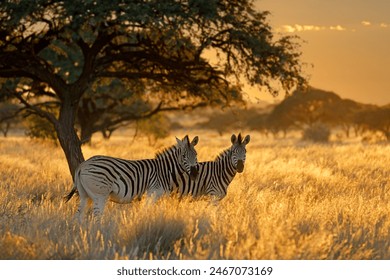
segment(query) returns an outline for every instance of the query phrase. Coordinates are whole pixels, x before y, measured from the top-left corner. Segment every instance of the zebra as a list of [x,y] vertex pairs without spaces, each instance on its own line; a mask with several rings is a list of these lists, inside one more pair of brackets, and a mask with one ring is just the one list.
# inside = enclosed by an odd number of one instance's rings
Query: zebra
[[198,142],[198,135],[190,142],[188,134],[181,140],[176,138],[177,144],[165,149],[161,152],[157,153],[154,159],[128,160],[106,156],[94,156],[80,164],[75,173],[75,177],[73,187],[71,191],[66,197],[66,202],[70,200],[75,192],[78,191],[80,199],[79,206],[77,212],[80,223],[83,219],[86,206],[89,198],[93,201],[93,214],[97,222],[100,222],[106,202],[110,200],[117,203],[130,203],[135,197],[140,197],[146,192],[156,199],[164,193],[168,193],[172,192],[173,186],[173,176],[180,176],[184,173],[189,176],[190,180],[195,180],[198,173],[197,151],[193,148]]
[[198,176],[196,180],[192,180],[185,174],[175,180],[175,188],[174,192],[177,192],[178,196],[182,197],[186,195],[190,195],[196,197],[208,195],[218,200],[220,200],[226,196],[228,186],[234,178],[237,173],[243,173],[246,157],[246,146],[250,141],[250,135],[248,135],[243,139],[240,132],[237,137],[234,133],[231,137],[232,146],[220,153],[214,161],[203,162],[199,162]]

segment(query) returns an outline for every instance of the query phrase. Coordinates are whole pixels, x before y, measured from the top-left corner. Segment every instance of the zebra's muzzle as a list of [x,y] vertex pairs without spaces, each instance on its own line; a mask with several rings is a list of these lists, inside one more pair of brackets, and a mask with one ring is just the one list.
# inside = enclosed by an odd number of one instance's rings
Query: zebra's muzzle
[[197,167],[191,167],[190,172],[190,176],[191,180],[195,180],[196,179],[198,175],[198,171]]
[[238,160],[237,162],[237,166],[236,168],[238,173],[242,173],[244,169],[244,164],[242,160]]

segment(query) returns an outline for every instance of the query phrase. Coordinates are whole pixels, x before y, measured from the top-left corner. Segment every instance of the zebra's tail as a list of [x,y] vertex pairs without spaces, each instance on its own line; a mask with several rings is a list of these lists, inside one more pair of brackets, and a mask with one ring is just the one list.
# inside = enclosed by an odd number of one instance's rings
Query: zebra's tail
[[77,189],[75,185],[73,185],[72,189],[69,194],[67,194],[64,198],[64,202],[67,203],[73,196],[77,191]]
[[78,181],[80,180],[79,177],[79,169],[77,169],[76,172],[73,186],[71,191],[63,198],[65,203],[66,203],[72,198],[75,193],[78,194],[77,185],[77,183],[81,183]]

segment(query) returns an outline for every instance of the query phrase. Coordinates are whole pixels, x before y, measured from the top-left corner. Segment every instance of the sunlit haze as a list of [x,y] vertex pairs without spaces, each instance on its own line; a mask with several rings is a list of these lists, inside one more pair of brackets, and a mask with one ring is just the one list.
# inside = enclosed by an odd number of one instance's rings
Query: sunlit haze
[[[303,41],[301,49],[303,53],[302,60],[312,66],[305,69],[306,74],[310,77],[309,82],[311,86],[337,93],[343,98],[349,98],[360,102],[381,105],[390,104],[390,1],[386,0],[336,0],[255,0],[256,9],[270,11],[269,22],[277,33],[287,35],[298,35]],[[271,100],[265,94],[261,94],[259,99]]]

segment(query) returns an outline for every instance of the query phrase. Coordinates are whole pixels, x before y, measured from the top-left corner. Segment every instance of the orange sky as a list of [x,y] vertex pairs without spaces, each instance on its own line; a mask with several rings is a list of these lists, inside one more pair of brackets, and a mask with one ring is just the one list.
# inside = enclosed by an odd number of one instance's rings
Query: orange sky
[[[325,90],[333,91],[344,98],[349,98],[361,102],[382,105],[390,103],[390,0],[384,0],[259,0],[255,0],[255,4],[258,9],[270,11],[269,22],[276,32],[284,34],[297,35],[305,41],[302,45],[303,61],[313,65],[312,69],[307,67],[306,72],[310,77],[310,85]],[[261,94],[260,99],[270,100],[269,96]]]

